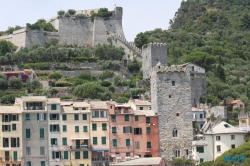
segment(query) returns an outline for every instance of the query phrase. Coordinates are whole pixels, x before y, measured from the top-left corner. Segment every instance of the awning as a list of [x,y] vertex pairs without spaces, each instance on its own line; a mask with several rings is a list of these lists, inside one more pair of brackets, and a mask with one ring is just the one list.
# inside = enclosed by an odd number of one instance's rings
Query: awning
[[107,148],[96,148],[92,149],[92,152],[108,152],[110,150]]
[[72,140],[78,140],[85,139],[89,139],[89,137],[77,137],[79,138],[73,137],[75,138],[69,138]]

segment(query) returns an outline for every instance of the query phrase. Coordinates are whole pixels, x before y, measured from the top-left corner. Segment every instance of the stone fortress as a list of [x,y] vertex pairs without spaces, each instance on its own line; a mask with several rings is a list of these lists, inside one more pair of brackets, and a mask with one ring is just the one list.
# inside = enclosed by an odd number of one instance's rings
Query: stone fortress
[[152,109],[158,116],[159,137],[160,151],[160,157],[164,157],[166,161],[181,157],[192,159],[192,152],[191,147],[193,139],[192,112],[192,106],[196,106],[200,100],[200,98],[206,96],[206,89],[205,70],[198,70],[201,72],[195,72],[194,67],[198,67],[195,64],[189,63],[177,66],[173,65],[169,67],[167,65],[167,48],[166,44],[155,43],[151,43],[147,45],[147,47],[142,49],[142,55],[143,63],[142,61],[143,77],[145,79],[150,79],[151,91],[151,97]]
[[58,18],[54,18],[49,21],[54,27],[58,32],[49,32],[41,30],[30,30],[26,28],[14,31],[13,34],[6,36],[0,36],[0,40],[6,40],[10,41],[18,47],[25,47],[29,48],[37,44],[44,46],[51,38],[55,38],[59,40],[59,45],[73,45],[84,46],[89,45],[94,47],[99,44],[107,44],[109,43],[108,39],[111,39],[114,46],[122,46],[125,50],[125,55],[123,59],[133,59],[133,56],[135,53],[140,54],[141,50],[137,48],[132,44],[128,42],[125,38],[122,26],[123,7],[115,7],[111,17],[107,19],[108,18],[95,17],[93,21],[88,17],[92,11],[97,12],[99,9],[88,10],[84,10],[76,11],[76,14],[84,14],[87,18],[66,17]]

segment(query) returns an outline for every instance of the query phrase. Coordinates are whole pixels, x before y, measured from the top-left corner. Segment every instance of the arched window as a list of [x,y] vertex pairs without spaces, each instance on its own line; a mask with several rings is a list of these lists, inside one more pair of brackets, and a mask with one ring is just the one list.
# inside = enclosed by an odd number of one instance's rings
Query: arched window
[[178,158],[179,156],[180,158],[180,150],[178,149],[174,149],[173,151],[173,155]]

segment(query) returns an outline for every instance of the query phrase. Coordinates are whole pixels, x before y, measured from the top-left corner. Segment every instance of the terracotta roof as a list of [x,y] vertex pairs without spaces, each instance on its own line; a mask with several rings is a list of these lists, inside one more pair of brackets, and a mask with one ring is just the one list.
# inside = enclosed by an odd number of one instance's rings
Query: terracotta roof
[[236,104],[240,101],[242,100],[234,100],[229,103],[230,104]]

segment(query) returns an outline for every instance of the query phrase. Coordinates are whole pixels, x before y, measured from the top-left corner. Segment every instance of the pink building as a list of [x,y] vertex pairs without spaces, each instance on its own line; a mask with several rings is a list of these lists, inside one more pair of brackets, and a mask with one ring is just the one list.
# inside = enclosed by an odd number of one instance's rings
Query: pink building
[[226,105],[230,105],[233,107],[233,111],[235,108],[240,108],[242,110],[246,109],[245,108],[245,104],[240,100],[234,100],[230,102]]
[[134,111],[129,104],[118,104],[114,102],[107,102],[108,112],[110,121],[109,126],[110,130],[109,134],[110,138],[110,154],[113,162],[115,163],[121,161],[130,160],[130,158],[134,158],[136,156],[143,158],[146,157],[158,157],[159,155],[158,127],[158,117],[154,113],[154,112],[150,110],[146,111]]

